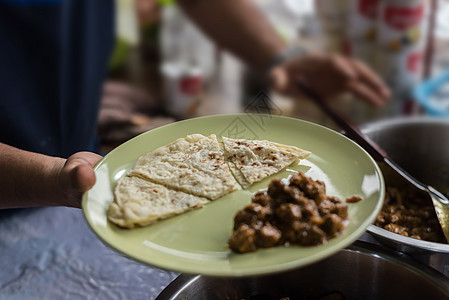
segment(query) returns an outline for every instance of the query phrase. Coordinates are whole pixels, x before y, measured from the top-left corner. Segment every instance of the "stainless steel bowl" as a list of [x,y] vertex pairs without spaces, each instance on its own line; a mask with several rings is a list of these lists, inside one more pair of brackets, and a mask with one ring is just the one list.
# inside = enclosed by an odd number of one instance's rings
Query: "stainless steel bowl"
[[309,266],[284,273],[260,277],[230,278],[207,277],[182,274],[176,279],[158,296],[158,300],[177,299],[201,300],[224,299],[280,299],[285,296],[291,299],[319,299],[323,297],[335,294],[347,299],[449,299],[449,283],[443,275],[431,268],[406,256],[384,247],[358,241],[351,246],[324,260]]
[[[361,126],[362,131],[383,148],[400,165],[419,180],[433,186],[445,194],[449,194],[449,120],[424,118],[404,118],[382,121]],[[396,234],[373,225],[366,230],[371,234],[381,243],[394,249],[414,256],[449,276],[449,245],[418,240]],[[384,173],[387,186],[389,181],[388,174]]]

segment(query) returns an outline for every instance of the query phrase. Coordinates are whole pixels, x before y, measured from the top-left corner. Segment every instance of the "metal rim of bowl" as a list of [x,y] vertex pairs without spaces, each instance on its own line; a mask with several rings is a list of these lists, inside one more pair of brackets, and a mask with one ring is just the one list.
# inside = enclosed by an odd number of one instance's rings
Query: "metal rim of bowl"
[[446,119],[428,116],[412,116],[408,117],[400,117],[389,119],[385,119],[371,122],[364,124],[360,126],[360,130],[364,133],[368,133],[374,130],[378,130],[380,128],[387,128],[393,126],[399,125],[418,124],[440,124],[449,125],[449,119]]
[[[374,225],[369,225],[367,229],[368,232],[377,238],[382,239],[388,239],[412,248],[418,248],[424,250],[436,252],[449,253],[449,244],[444,244],[420,240],[400,235],[381,228]],[[392,119],[388,119],[370,123],[361,126],[360,130],[365,134],[384,128],[389,128],[393,126],[416,124],[437,125],[441,124],[449,126],[449,120],[446,120],[439,118],[424,116],[426,117],[403,117]]]
[[[405,254],[377,245],[362,241],[358,241],[339,251],[346,251],[365,254],[378,258],[397,265],[424,278],[431,280],[434,284],[447,293],[449,293],[449,285],[445,276],[431,267],[416,260]],[[169,299],[178,299],[181,294],[198,280],[200,280],[203,275],[181,274],[176,278],[157,296],[156,300]],[[221,279],[217,277],[219,281]],[[246,277],[242,277],[243,280]]]

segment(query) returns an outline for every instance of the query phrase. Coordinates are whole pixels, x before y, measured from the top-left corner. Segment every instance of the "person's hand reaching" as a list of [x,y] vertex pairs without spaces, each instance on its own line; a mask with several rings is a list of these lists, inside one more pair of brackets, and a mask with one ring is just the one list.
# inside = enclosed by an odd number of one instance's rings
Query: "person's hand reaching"
[[303,95],[297,83],[299,81],[313,90],[319,95],[324,98],[329,98],[337,95],[343,92],[350,92],[371,103],[376,106],[380,106],[389,99],[390,93],[383,81],[369,68],[365,64],[358,60],[347,58],[340,55],[329,55],[321,53],[315,53],[294,57],[273,68],[269,74],[272,85],[275,90],[281,93],[296,96]]

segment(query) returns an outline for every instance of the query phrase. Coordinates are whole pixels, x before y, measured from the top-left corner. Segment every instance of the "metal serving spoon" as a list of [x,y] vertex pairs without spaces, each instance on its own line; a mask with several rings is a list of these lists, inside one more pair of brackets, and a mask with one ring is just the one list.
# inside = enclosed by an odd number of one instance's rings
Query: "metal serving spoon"
[[359,128],[352,124],[343,116],[335,110],[323,99],[311,89],[299,82],[298,84],[301,90],[317,104],[323,112],[324,112],[339,126],[344,130],[349,137],[350,137],[370,154],[377,162],[383,162],[388,169],[388,171],[392,171],[404,179],[410,188],[424,192],[430,197],[434,206],[436,214],[446,239],[449,243],[449,200],[441,193],[431,186],[423,183],[419,181],[408,173],[389,157],[386,152],[378,145],[361,132]]

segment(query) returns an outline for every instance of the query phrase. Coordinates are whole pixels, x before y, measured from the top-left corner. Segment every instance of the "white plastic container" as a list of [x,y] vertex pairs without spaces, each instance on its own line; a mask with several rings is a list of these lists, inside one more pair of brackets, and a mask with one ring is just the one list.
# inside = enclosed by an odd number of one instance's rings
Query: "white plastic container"
[[378,30],[378,37],[377,41],[378,45],[377,62],[380,74],[384,79],[388,83],[395,93],[405,93],[410,92],[413,87],[422,80],[423,72],[423,64],[425,53],[425,47],[427,39],[430,7],[430,1],[426,0],[382,0],[379,7]]
[[165,97],[164,102],[164,108],[169,114],[179,118],[186,118],[196,116],[202,101],[203,85],[203,75],[199,67],[194,67],[178,62],[166,62],[161,66],[161,71],[163,78],[163,89]]

